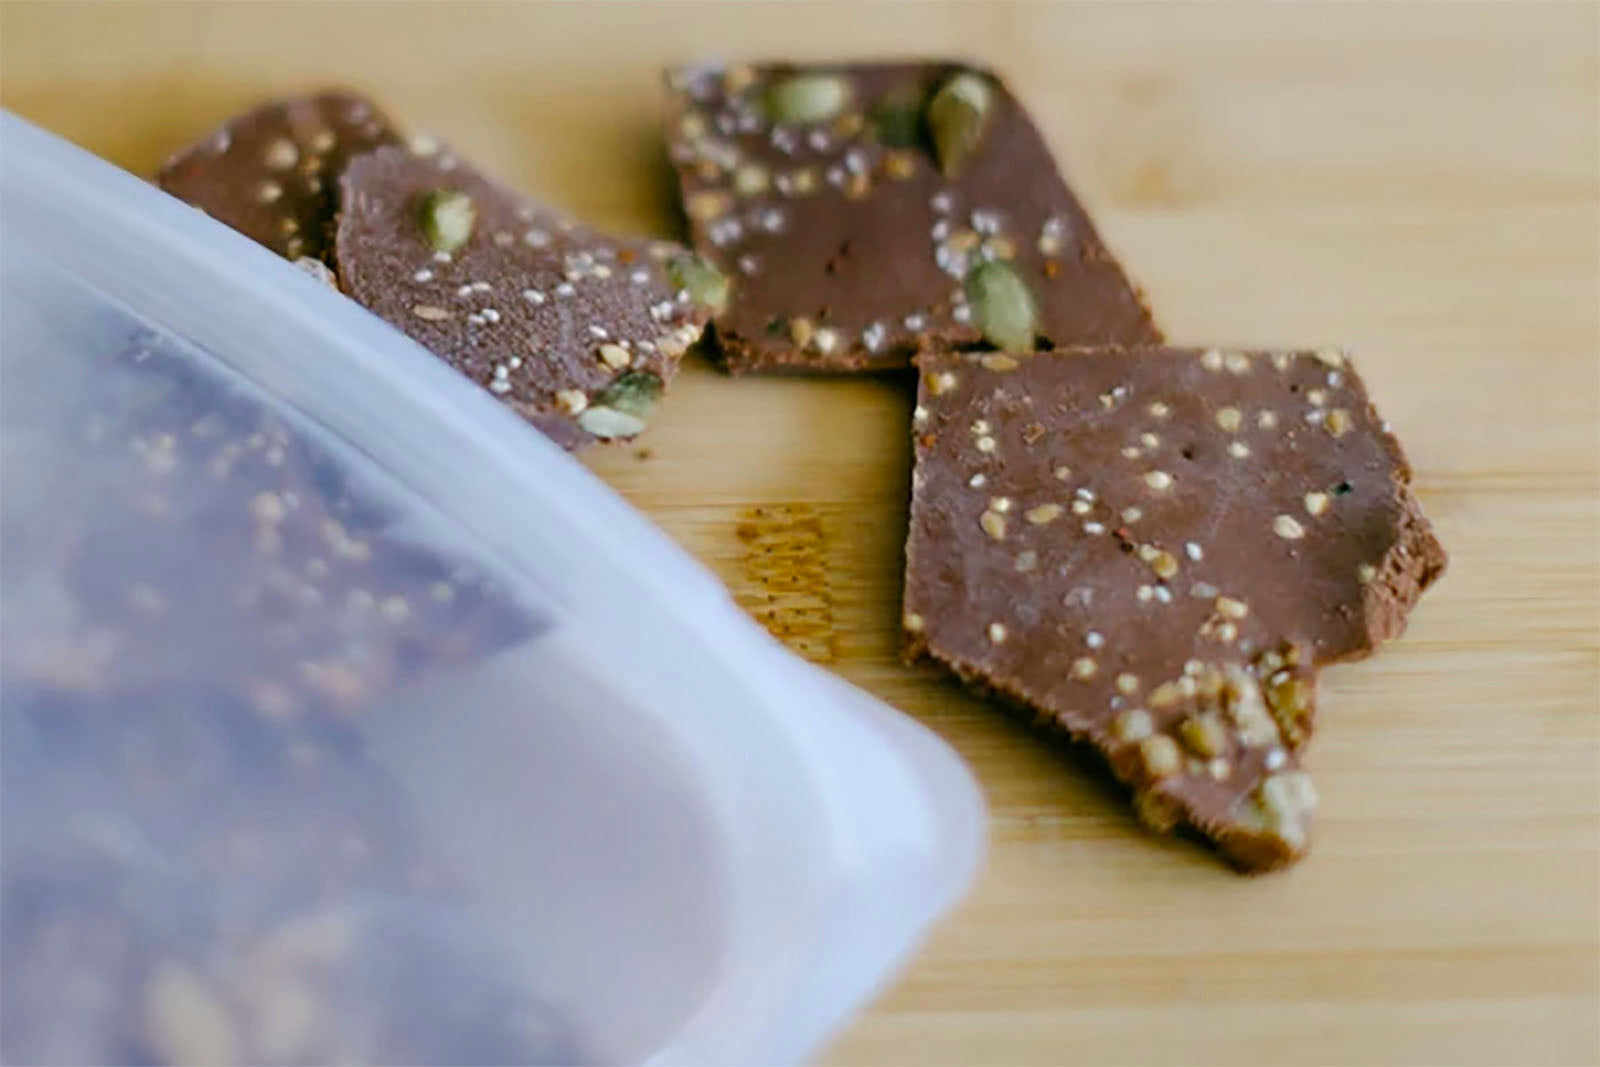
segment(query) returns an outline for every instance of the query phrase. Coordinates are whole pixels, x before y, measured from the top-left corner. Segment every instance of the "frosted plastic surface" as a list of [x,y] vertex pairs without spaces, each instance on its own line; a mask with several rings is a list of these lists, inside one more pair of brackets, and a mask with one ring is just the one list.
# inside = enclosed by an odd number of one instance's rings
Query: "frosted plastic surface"
[[265,252],[138,182],[7,116],[0,126],[0,996],[0,1057],[9,1062],[511,1063],[788,1061],[804,1056],[889,974],[971,877],[981,852],[982,810],[965,770],[933,736],[864,695],[786,655],[741,616],[706,574],[573,462],[409,341]]

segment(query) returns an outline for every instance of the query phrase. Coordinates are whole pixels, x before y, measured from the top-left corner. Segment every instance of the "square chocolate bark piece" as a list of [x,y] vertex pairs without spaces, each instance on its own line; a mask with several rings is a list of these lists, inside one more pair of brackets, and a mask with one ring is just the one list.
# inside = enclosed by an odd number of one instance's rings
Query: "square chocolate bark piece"
[[1159,829],[1192,825],[1240,867],[1258,871],[1302,856],[1315,797],[1298,757],[1310,734],[1315,672],[1322,665],[1365,655],[1402,630],[1407,612],[1443,570],[1446,558],[1410,491],[1410,468],[1354,371],[1340,353],[1101,348],[1022,355],[959,353],[923,355],[904,607],[909,656],[936,660],[969,682],[1099,750],[1134,795],[1141,817]]
[[[904,368],[918,347],[990,342],[999,347],[1034,347],[1035,335],[1047,344],[1156,342],[1162,339],[1141,296],[1101,240],[1021,104],[991,72],[949,62],[918,61],[797,67],[787,64],[691,68],[670,72],[667,138],[695,248],[730,280],[730,298],[713,322],[721,357],[731,372],[833,373]],[[1008,266],[1016,281],[1000,299],[974,270],[991,261]],[[1021,324],[994,300],[1014,298],[1014,289],[1031,305],[1032,317]]]

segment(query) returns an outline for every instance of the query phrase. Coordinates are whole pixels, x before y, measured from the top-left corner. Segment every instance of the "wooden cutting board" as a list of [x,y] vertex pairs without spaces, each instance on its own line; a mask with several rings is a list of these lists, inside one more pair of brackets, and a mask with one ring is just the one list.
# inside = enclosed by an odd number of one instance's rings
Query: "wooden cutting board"
[[489,169],[600,224],[666,233],[673,226],[654,128],[659,66],[689,57],[965,53],[994,63],[1012,79],[1174,339],[1199,343],[1348,344],[1418,465],[1421,497],[1455,559],[1404,638],[1377,660],[1328,672],[1311,761],[1323,798],[1313,857],[1289,874],[1242,880],[1192,844],[1147,836],[1085,760],[1053,750],[943,681],[895,662],[899,555],[909,475],[906,381],[733,381],[691,364],[651,433],[634,446],[590,453],[589,464],[725,578],[741,600],[799,650],[902,707],[944,735],[974,766],[992,806],[993,857],[978,890],[907,972],[828,1054],[833,1063],[1566,1063],[1600,1061],[1600,641],[1600,377],[1600,9],[1591,4],[865,5],[769,4],[35,5],[0,5],[0,95],[5,106],[129,168],[148,172],[166,151],[262,96],[338,81],[369,89],[412,125],[440,132]]

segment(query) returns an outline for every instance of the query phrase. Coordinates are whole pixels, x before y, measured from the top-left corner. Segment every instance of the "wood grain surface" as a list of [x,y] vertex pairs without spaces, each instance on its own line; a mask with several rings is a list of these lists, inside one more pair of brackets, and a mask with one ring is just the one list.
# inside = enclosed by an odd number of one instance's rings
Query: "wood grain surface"
[[933,675],[897,665],[895,629],[908,468],[906,381],[732,381],[692,364],[644,440],[585,458],[595,470],[717,571],[744,603],[797,648],[910,712],[945,736],[976,768],[992,809],[993,856],[979,888],[906,973],[826,1054],[834,1064],[1593,1063],[1600,1059],[1600,488],[1600,11],[1593,3],[889,5],[833,4],[4,4],[0,6],[0,95],[5,106],[137,171],[259,97],[332,82],[356,85],[538,196],[609,226],[670,234],[674,226],[655,128],[658,67],[690,57],[963,53],[993,62],[1011,78],[1173,338],[1190,343],[1351,344],[1382,409],[1404,438],[1454,569],[1415,615],[1409,634],[1376,660],[1327,672],[1311,762],[1323,799],[1312,857],[1290,874],[1236,878],[1194,844],[1145,835],[1087,760],[1045,746]]

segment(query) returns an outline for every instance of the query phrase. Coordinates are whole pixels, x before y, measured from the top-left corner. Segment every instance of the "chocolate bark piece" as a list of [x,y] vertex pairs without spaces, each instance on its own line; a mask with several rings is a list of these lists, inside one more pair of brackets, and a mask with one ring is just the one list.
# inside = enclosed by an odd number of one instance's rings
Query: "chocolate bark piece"
[[561,217],[479,174],[444,151],[425,154],[388,147],[351,162],[343,177],[343,207],[336,244],[336,273],[345,292],[510,405],[559,444],[568,449],[598,439],[628,438],[643,430],[648,409],[706,323],[710,310],[692,298],[695,265],[684,248],[669,242],[613,237]]
[[34,560],[34,567],[7,569],[6,620],[27,623],[5,650],[5,675],[64,692],[112,695],[182,682],[225,690],[262,717],[288,725],[318,716],[356,716],[408,681],[516,646],[544,625],[538,615],[458,559],[417,541],[417,527],[389,493],[359,474],[308,428],[281,417],[174,341],[148,336],[85,371],[78,408],[43,414],[37,425],[8,426],[8,441],[23,444],[35,458],[18,489],[27,493],[29,480],[74,477],[88,465],[96,482],[79,498],[44,492],[30,511],[0,514],[12,561]]
[[169,159],[156,176],[161,188],[288,259],[309,257],[323,262],[330,257],[338,194],[337,181],[350,157],[400,141],[392,123],[371,101],[349,92],[331,91],[269,103],[233,119],[205,139]]
[[697,67],[669,72],[666,134],[695,248],[731,280],[731,297],[713,323],[720,354],[729,371],[846,372],[904,368],[919,346],[972,344],[984,339],[983,317],[970,293],[972,268],[991,259],[1010,263],[1036,307],[1030,331],[1051,344],[1157,342],[1161,338],[1142,297],[1105,246],[1021,104],[992,73],[952,62]]
[[1413,497],[1407,461],[1343,354],[1102,347],[1025,355],[956,353],[922,355],[904,610],[909,657],[929,658],[1103,753],[1116,776],[1133,789],[1141,816],[1160,830],[1182,823],[1198,828],[1235,864],[1252,871],[1283,865],[1303,855],[1314,794],[1298,755],[1310,733],[1316,667],[1365,655],[1400,631],[1409,608],[1444,569],[1445,555]]

